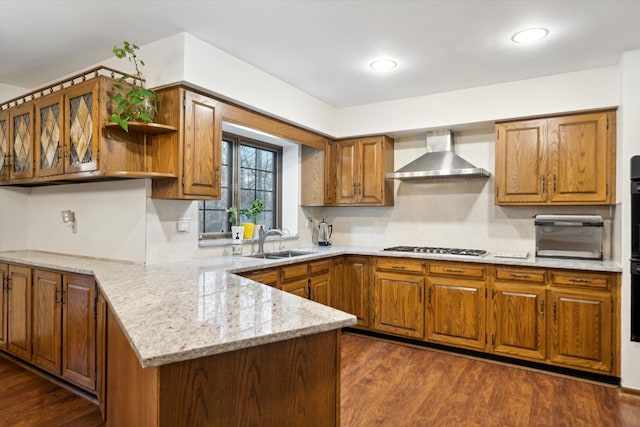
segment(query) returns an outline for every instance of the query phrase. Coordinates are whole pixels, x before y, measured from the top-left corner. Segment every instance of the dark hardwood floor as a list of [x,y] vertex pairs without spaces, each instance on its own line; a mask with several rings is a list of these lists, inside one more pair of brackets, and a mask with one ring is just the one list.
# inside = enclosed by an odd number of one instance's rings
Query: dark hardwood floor
[[[541,426],[640,427],[640,397],[620,397],[616,387],[529,370],[426,349],[413,347],[348,333],[342,336],[342,378],[341,425],[346,427],[375,426]],[[0,356],[0,426],[58,427],[63,426],[94,427],[103,426],[98,406]]]
[[457,355],[403,345],[351,334],[343,334],[342,346],[341,425],[346,426],[536,426],[583,426],[587,427],[640,426],[640,397],[620,397],[616,387],[558,376]]

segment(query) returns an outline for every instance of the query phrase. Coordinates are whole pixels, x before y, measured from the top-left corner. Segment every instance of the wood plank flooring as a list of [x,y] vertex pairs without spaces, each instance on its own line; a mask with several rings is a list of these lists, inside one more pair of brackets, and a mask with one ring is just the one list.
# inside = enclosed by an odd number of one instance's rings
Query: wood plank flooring
[[421,348],[417,348],[353,334],[343,334],[342,347],[341,426],[513,426],[583,426],[587,427],[640,426],[640,397],[619,397],[616,387],[578,380]]
[[[640,427],[640,397],[621,397],[615,387],[573,379],[426,349],[413,347],[348,333],[342,335],[341,425],[345,427],[378,426],[483,426],[541,426]],[[103,427],[98,406],[5,359],[0,356],[0,427],[57,427],[62,426]]]

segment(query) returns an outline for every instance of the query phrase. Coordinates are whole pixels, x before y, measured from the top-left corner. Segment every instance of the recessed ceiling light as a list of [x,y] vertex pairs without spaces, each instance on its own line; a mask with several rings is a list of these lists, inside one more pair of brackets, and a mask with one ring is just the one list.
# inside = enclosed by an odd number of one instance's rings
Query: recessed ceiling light
[[377,59],[379,60],[375,60],[370,63],[370,67],[374,70],[389,70],[397,67],[397,62],[393,60],[389,59]]
[[537,41],[542,39],[548,35],[549,31],[544,28],[530,28],[518,32],[512,36],[512,41],[516,43],[529,43]]

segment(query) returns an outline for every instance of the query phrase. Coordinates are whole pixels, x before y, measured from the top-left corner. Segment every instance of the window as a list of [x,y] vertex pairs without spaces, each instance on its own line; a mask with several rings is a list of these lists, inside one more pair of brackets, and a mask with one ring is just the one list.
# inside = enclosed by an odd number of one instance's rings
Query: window
[[[199,201],[199,230],[201,238],[215,238],[230,237],[230,225],[226,209],[232,205],[239,206],[241,210],[250,207],[254,199],[264,199],[264,210],[257,219],[257,223],[264,225],[266,229],[281,227],[281,212],[280,194],[281,190],[282,148],[244,137],[224,133],[222,142],[221,191],[221,200],[207,200]],[[240,221],[244,222],[248,219],[243,217]]]

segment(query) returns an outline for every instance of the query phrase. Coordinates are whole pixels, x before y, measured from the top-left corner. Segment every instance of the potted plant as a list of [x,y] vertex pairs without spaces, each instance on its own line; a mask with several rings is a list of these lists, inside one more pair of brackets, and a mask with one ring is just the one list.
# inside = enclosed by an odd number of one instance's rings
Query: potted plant
[[[140,67],[145,65],[144,61],[137,57],[136,52],[140,48],[135,44],[124,41],[123,47],[114,46],[113,51],[116,57],[121,59],[125,57],[134,64],[135,70],[132,86],[125,94],[123,85],[119,84],[114,85],[117,90],[110,98],[114,106],[110,118],[111,121],[116,123],[126,131],[128,131],[128,123],[138,121],[151,123],[157,111],[157,98],[155,92],[144,88],[144,82]],[[122,76],[119,81],[124,82],[129,76]]]
[[244,237],[248,239],[253,237],[258,215],[264,210],[264,200],[260,199],[255,199],[250,207],[241,211],[241,214],[250,222],[241,224],[245,227],[244,230]]
[[240,225],[240,221],[241,211],[240,212],[235,205],[230,207],[225,210],[229,213],[229,220],[232,224],[231,229],[232,239],[237,239],[238,237],[241,241],[244,237],[244,226]]

